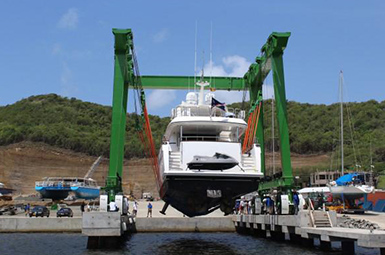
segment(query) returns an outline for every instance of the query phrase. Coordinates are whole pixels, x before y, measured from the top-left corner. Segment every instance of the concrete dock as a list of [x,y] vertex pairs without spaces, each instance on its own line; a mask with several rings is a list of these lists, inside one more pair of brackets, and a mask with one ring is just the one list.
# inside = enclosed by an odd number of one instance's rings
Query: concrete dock
[[82,224],[82,217],[66,218],[31,218],[23,216],[22,217],[14,216],[2,216],[0,219],[0,232],[10,232],[14,233],[19,232],[54,232],[58,233],[63,232],[81,232]]
[[269,237],[278,241],[284,241],[288,236],[290,241],[310,247],[314,245],[314,239],[318,239],[322,250],[331,250],[331,242],[341,242],[342,254],[354,254],[354,246],[355,242],[359,246],[367,248],[376,248],[380,249],[381,254],[385,254],[385,230],[370,230],[345,228],[337,227],[337,218],[332,211],[330,219],[331,223],[329,227],[317,227],[312,220],[311,212],[307,211],[300,211],[298,215],[233,215],[233,221],[238,233],[254,235],[265,238]]
[[[331,242],[341,242],[343,254],[354,254],[354,245],[369,248],[378,248],[385,255],[385,233],[384,228],[385,214],[373,213],[362,215],[348,215],[352,218],[369,220],[378,224],[382,230],[372,230],[344,228],[337,227],[338,223],[345,218],[330,211],[327,218],[316,221],[314,215],[326,213],[319,211],[312,214],[308,211],[300,211],[299,215],[240,215],[224,216],[219,210],[209,215],[192,218],[185,217],[171,207],[166,216],[158,213],[164,203],[160,202],[153,202],[153,217],[147,217],[147,206],[148,202],[142,201],[139,205],[138,215],[134,218],[129,216],[127,221],[121,221],[119,213],[107,213],[110,218],[110,222],[100,222],[96,217],[92,223],[95,236],[100,229],[110,231],[109,236],[122,235],[122,228],[135,226],[135,232],[231,232],[235,231],[245,234],[250,234],[265,238],[271,238],[278,241],[286,240],[310,247],[314,245],[314,240],[318,240],[323,250],[331,249]],[[85,215],[94,216],[93,211],[82,215],[78,207],[74,207],[74,218],[56,218],[56,211],[51,211],[50,217],[39,218],[27,217],[23,212],[12,216],[0,215],[0,232],[47,232],[51,233],[70,232],[84,233],[88,231],[82,226]],[[121,226],[121,222],[126,222],[126,227]],[[130,222],[135,225],[128,226]],[[89,232],[87,236],[93,236]]]
[[[208,215],[193,218],[183,217],[183,214],[171,207],[167,211],[166,215],[158,213],[163,208],[164,201],[155,201],[151,202],[153,206],[152,218],[147,218],[147,205],[149,202],[143,200],[139,200],[138,213],[135,219],[136,223],[136,228],[138,232],[192,232],[196,231],[205,232],[223,232],[234,231],[234,227],[231,217],[224,217],[222,212],[218,210]],[[80,210],[80,206],[70,206],[74,214],[74,218],[56,218],[56,211],[52,210],[49,218],[38,218],[25,216],[24,212],[20,212],[16,215],[11,216],[5,215],[0,215],[0,232],[75,232],[82,233],[82,214]],[[132,210],[132,202],[129,209]]]
[[[234,226],[231,215],[230,217],[199,217],[195,218],[181,217],[159,217],[153,218],[139,217],[135,218],[136,231],[139,232],[234,232]],[[45,232],[55,233],[70,232],[82,233],[82,217],[66,218],[31,218],[23,216],[2,216],[0,219],[0,233]]]
[[163,218],[136,218],[136,228],[138,232],[234,232],[235,228],[231,216],[224,216],[222,217],[194,217],[196,218],[179,217],[171,218],[173,217]]

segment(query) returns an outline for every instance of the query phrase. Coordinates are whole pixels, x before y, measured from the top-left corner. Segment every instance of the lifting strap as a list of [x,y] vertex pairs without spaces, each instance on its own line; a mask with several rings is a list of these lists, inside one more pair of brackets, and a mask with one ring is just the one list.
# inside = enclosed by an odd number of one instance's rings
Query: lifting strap
[[[143,145],[144,149],[144,153],[146,157],[150,160],[158,188],[159,192],[162,189],[159,186],[161,182],[160,172],[157,154],[155,145],[151,129],[150,122],[147,110],[144,90],[142,85],[136,54],[132,44],[132,53],[134,72],[135,75],[132,81],[133,89],[135,90],[134,97],[134,104],[136,113],[135,118],[136,128],[140,139]],[[139,111],[139,107],[140,109],[140,114]]]
[[259,102],[259,103],[255,108],[249,115],[247,126],[244,139],[242,146],[242,153],[244,154],[249,152],[253,147],[254,142],[256,133],[258,126],[259,119],[262,102]]
[[[156,151],[156,148],[152,134],[149,117],[148,115],[147,108],[148,107],[144,106],[142,114],[142,118],[145,120],[142,123],[142,128],[138,129],[137,131],[140,139],[143,145],[144,153],[146,157],[147,158],[148,158],[152,166],[157,185],[159,185],[161,182],[160,176],[158,159]],[[158,189],[160,188],[159,186]]]

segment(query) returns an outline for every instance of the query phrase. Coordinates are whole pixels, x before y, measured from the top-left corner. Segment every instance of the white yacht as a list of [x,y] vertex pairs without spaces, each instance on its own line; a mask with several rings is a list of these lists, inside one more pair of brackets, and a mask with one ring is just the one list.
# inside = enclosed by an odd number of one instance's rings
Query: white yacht
[[204,93],[204,87],[210,84],[201,81],[196,84],[200,86],[200,93],[191,92],[187,93],[186,100],[172,110],[171,121],[166,130],[158,158],[159,162],[158,185],[161,197],[166,202],[162,212],[164,214],[169,204],[184,214],[190,217],[207,214],[219,208],[226,214],[231,214],[235,199],[242,195],[257,190],[259,181],[263,174],[261,170],[261,148],[256,144],[247,154],[242,154],[241,138],[247,127],[245,120],[245,112],[235,109],[228,109],[225,105],[214,99],[214,93]]

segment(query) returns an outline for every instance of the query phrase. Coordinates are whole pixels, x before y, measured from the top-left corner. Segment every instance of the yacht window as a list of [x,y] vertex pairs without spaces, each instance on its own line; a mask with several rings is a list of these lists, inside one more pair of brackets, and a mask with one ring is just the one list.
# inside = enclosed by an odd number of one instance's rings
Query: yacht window
[[182,141],[217,141],[217,136],[214,134],[183,134],[182,139]]

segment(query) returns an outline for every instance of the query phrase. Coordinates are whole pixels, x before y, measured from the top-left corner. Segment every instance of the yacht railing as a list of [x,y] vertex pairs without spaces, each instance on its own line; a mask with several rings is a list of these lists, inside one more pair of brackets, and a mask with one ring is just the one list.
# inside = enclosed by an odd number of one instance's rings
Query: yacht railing
[[245,111],[237,108],[227,108],[226,107],[227,111],[218,110],[218,108],[208,108],[204,109],[200,108],[194,108],[183,106],[179,106],[177,107],[172,109],[171,114],[171,119],[173,119],[176,117],[183,117],[187,116],[188,117],[201,116],[222,117],[234,118],[238,118],[245,119]]
[[58,186],[63,187],[71,187],[72,183],[73,182],[56,181],[45,181],[41,182],[37,182],[36,181],[35,186],[42,187],[46,186],[49,187],[54,187]]
[[182,136],[181,141],[211,141],[228,142],[233,142],[235,143],[239,142],[239,141],[235,139],[231,139],[230,137],[212,136]]
[[65,181],[41,181],[39,182],[35,182],[35,186],[38,187],[67,187],[80,186],[84,187],[93,186],[97,186],[96,184],[92,183],[88,183],[75,181],[71,182]]

